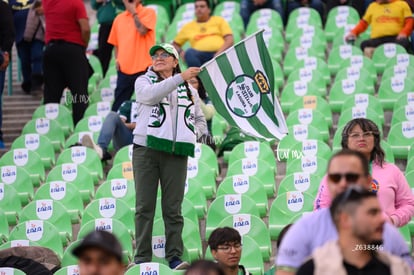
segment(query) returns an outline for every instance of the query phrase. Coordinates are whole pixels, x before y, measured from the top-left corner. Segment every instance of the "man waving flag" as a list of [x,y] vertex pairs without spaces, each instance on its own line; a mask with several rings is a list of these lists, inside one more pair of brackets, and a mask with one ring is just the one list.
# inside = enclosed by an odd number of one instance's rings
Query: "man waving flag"
[[199,75],[218,113],[225,118],[230,125],[238,127],[243,131],[253,136],[260,138],[271,139],[275,138],[279,140],[283,138],[287,132],[287,128],[285,120],[278,101],[274,94],[274,74],[271,59],[262,36],[263,30],[255,33],[230,48],[226,51],[204,65]]

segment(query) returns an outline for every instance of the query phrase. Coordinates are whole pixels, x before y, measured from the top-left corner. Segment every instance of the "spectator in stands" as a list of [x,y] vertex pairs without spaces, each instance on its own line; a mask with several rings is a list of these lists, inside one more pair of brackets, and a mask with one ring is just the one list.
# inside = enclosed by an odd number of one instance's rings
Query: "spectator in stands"
[[151,63],[151,59],[148,55],[148,51],[155,43],[155,33],[156,15],[153,9],[144,7],[141,0],[123,0],[126,10],[115,18],[107,41],[115,47],[115,54],[118,74],[115,92],[115,98],[111,110],[116,111],[125,100],[130,100],[134,90],[134,83],[138,76],[143,73]]
[[324,17],[324,8],[321,0],[287,0],[287,18],[288,18],[291,12],[296,9],[302,7],[309,7],[315,9],[319,14],[322,20]]
[[[175,38],[173,43],[180,55],[185,61],[189,67],[199,67],[204,63],[221,53],[233,45],[233,37],[231,28],[223,18],[218,16],[211,16],[210,2],[207,0],[195,0],[195,13],[196,19],[189,23],[183,26]],[[188,40],[191,46],[191,47],[185,51],[181,48]]]
[[266,8],[268,9],[272,9],[278,12],[284,22],[284,9],[283,4],[281,0],[241,0],[240,7],[240,13],[244,23],[245,28],[247,27],[251,14],[257,10]]
[[[403,226],[409,222],[414,215],[414,197],[410,188],[403,174],[396,165],[389,163],[384,160],[384,152],[380,145],[381,138],[379,130],[375,123],[370,120],[363,118],[357,118],[347,123],[342,132],[342,148],[354,150],[361,152],[369,162],[370,172],[372,178],[371,189],[378,193],[378,198],[389,222],[398,227]],[[315,209],[327,207],[331,204],[331,198],[327,186],[327,177],[325,176],[322,181],[320,189],[315,202]]]
[[[87,13],[83,1],[79,0],[65,1],[43,0],[42,2],[46,24],[46,47],[44,52],[43,67],[45,80],[44,95],[44,103],[60,103],[63,91],[68,86],[74,99],[87,98],[88,94],[87,86],[88,86],[89,65],[85,53],[89,41],[90,33],[90,28]],[[89,102],[82,100],[75,100],[72,102],[73,116],[73,120],[75,124],[82,118]]]
[[247,274],[251,274],[245,270],[244,266],[240,265],[239,264],[241,257],[242,252],[242,248],[241,237],[238,231],[233,228],[227,227],[221,228],[216,228],[211,234],[208,240],[208,244],[210,248],[211,253],[218,265],[222,267],[224,274],[228,275]]
[[354,9],[358,11],[360,17],[362,17],[365,11],[365,2],[361,0],[362,1],[344,0],[323,0],[326,4],[327,15],[333,8],[343,5],[348,5],[353,7]]
[[187,172],[187,162],[188,156],[194,156],[194,147],[197,137],[207,133],[207,126],[200,107],[198,93],[185,82],[198,75],[200,69],[192,66],[182,73],[178,64],[179,56],[175,48],[169,43],[154,45],[149,52],[153,62],[146,74],[138,77],[135,84],[136,98],[138,105],[138,115],[133,140],[134,146],[132,159],[134,177],[136,189],[136,241],[137,253],[135,257],[135,263],[150,262],[152,257],[151,239],[153,222],[157,197],[157,189],[160,184],[162,201],[161,203],[166,235],[165,255],[170,267],[174,269],[186,268],[189,264],[182,261],[183,249],[182,233],[183,225],[183,218],[181,214],[181,206],[184,194],[185,181]]
[[98,138],[98,144],[95,144],[92,138],[88,135],[84,135],[82,138],[82,145],[94,149],[98,154],[101,160],[105,161],[111,159],[112,157],[107,150],[112,139],[114,148],[117,151],[123,147],[132,143],[133,134],[132,133],[136,125],[137,111],[137,102],[129,100],[131,101],[126,101],[122,104],[117,112],[109,112],[104,121]]
[[112,26],[113,21],[118,14],[125,10],[125,6],[121,0],[91,0],[91,5],[93,9],[97,11],[97,20],[99,24],[98,43],[98,49],[94,50],[93,54],[99,58],[102,67],[103,75],[105,76],[109,66],[110,61],[112,56],[113,46],[107,42]]
[[[32,21],[32,18],[37,16],[37,11],[34,9],[30,12],[32,5],[37,9],[40,2],[36,0],[18,1],[20,0],[8,0],[9,4],[12,8],[16,33],[15,41],[20,62],[23,80],[21,87],[25,93],[30,93],[31,91],[40,89],[43,82],[42,55],[43,54],[44,42],[43,38],[44,34],[44,22],[39,21],[26,23],[28,18]],[[35,28],[33,36],[25,38],[24,36],[26,25]],[[39,32],[43,39],[38,39],[35,32]],[[30,18],[27,16],[31,14]]]
[[312,254],[312,258],[303,264],[298,270],[297,275],[330,274],[372,274],[411,275],[410,267],[400,258],[383,252],[382,239],[385,221],[376,194],[371,192],[360,186],[351,186],[345,192],[340,194],[334,199],[330,208],[331,217],[338,232],[338,241],[330,241],[321,247],[316,249]]
[[[277,270],[275,275],[293,275],[304,260],[313,253],[316,248],[320,247],[329,241],[336,240],[338,237],[337,231],[330,215],[329,208],[325,208],[305,215],[293,224],[286,234],[281,244],[276,260]],[[368,190],[371,185],[371,177],[369,174],[369,164],[365,156],[359,152],[345,149],[333,155],[328,164],[327,173],[327,186],[332,197],[334,197],[343,192],[351,185],[360,185]],[[384,250],[403,258],[412,267],[412,261],[409,250],[404,240],[396,228],[388,222],[384,224],[383,236],[384,244]]]
[[6,2],[0,1],[0,148],[5,148],[3,138],[3,134],[1,130],[2,124],[2,96],[3,94],[6,70],[9,64],[12,47],[15,39],[15,32],[14,28],[13,17],[11,9]]
[[122,247],[120,243],[114,235],[106,231],[93,231],[87,235],[73,251],[73,253],[79,260],[78,264],[79,266],[79,275],[122,275],[125,271],[125,267],[122,261]]
[[378,0],[370,4],[363,17],[354,29],[344,38],[347,40],[355,40],[358,35],[366,30],[370,24],[371,28],[371,34],[370,39],[366,40],[361,43],[361,48],[367,57],[372,57],[375,48],[385,43],[395,43],[399,44],[408,50],[410,46],[409,40],[408,38],[411,34],[413,27],[414,20],[409,6],[405,1],[389,0]]
[[204,260],[197,260],[193,262],[192,262],[191,266],[186,270],[185,275],[226,275],[223,271],[217,264],[212,261]]

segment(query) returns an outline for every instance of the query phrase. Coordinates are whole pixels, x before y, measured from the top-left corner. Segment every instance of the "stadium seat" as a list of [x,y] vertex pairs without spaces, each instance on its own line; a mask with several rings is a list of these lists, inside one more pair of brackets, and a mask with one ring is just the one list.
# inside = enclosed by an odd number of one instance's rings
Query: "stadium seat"
[[344,62],[342,61],[349,59],[353,56],[363,56],[363,53],[360,48],[350,45],[346,44],[348,45],[339,45],[336,47],[332,48],[329,54],[328,61],[328,67],[332,76],[336,75],[339,71],[349,67],[343,67],[340,65]]
[[57,160],[57,165],[67,163],[74,163],[82,165],[86,168],[93,179],[95,184],[97,184],[99,180],[103,178],[103,170],[102,163],[96,151],[90,148],[82,146],[74,146],[64,150],[60,154]]
[[264,217],[267,213],[268,207],[267,195],[263,184],[260,179],[254,176],[249,176],[240,174],[238,175],[234,175],[230,177],[226,177],[220,184],[217,191],[217,196],[232,194],[243,194],[248,196],[254,200],[259,211],[260,217]]
[[394,43],[385,43],[375,48],[372,58],[374,65],[376,68],[377,74],[382,74],[387,63],[388,59],[392,58],[398,54],[406,54],[407,52],[404,47],[398,44]]
[[88,135],[93,139],[96,144],[98,139],[99,133],[97,132],[93,133],[93,132],[88,131],[86,132],[73,133],[66,141],[64,147],[64,149],[70,148],[72,146],[80,146],[81,144],[82,138],[84,135]]
[[98,115],[95,116],[83,117],[76,125],[74,132],[100,132],[104,120],[105,119]]
[[391,122],[391,125],[394,125],[400,122],[407,121],[413,121],[414,119],[414,105],[406,105],[404,106],[403,106],[398,107],[400,108],[394,109]]
[[324,37],[323,31],[319,28],[315,28],[311,26],[306,27],[297,29],[293,35],[293,37],[289,45],[294,48],[301,47],[309,49],[311,48],[315,50],[315,53],[318,58],[324,59],[325,57],[326,41]]
[[404,54],[396,54],[394,57],[387,59],[386,68],[390,68],[396,66],[396,65],[401,66],[408,67],[413,65],[414,63],[414,56],[410,54],[406,53],[402,53]]
[[299,68],[304,68],[305,66],[304,59],[318,59],[318,52],[316,49],[312,48],[306,48],[299,46],[300,47],[293,48],[289,48],[286,54],[282,64],[283,64],[283,71],[286,77],[287,77],[295,70]]
[[27,274],[19,269],[10,267],[0,267],[0,274],[9,275],[25,275]]
[[200,143],[196,143],[195,145],[194,158],[199,160],[205,163],[215,171],[216,175],[216,177],[219,173],[219,166],[216,154],[212,148],[205,144]]
[[332,119],[332,114],[330,106],[324,97],[311,95],[306,96],[305,94],[305,96],[297,98],[297,100],[293,102],[293,103],[290,108],[289,113],[302,108],[316,110],[322,113],[325,117],[326,122],[328,125],[328,127],[332,127],[333,122]]
[[50,120],[54,120],[58,122],[60,126],[63,130],[66,138],[71,133],[72,133],[74,129],[74,125],[71,112],[68,108],[63,105],[55,103],[46,103],[48,104],[41,105],[37,108],[33,114],[32,118],[35,119],[42,118],[46,118]]
[[195,179],[202,183],[202,189],[207,199],[210,199],[214,197],[216,192],[216,179],[215,168],[216,167],[212,168],[207,164],[200,160],[193,158],[189,158],[187,165],[187,179]]
[[310,194],[312,196],[316,196],[319,189],[320,183],[322,178],[320,176],[312,174],[305,172],[296,172],[285,176],[281,182],[278,188],[277,197],[287,192],[293,191],[297,191]]
[[45,177],[45,171],[43,163],[41,159],[37,153],[33,151],[29,150],[25,148],[18,149],[10,150],[3,155],[0,159],[0,166],[6,166],[13,165],[18,166],[25,169],[29,173],[32,183],[34,187],[38,187],[41,181],[44,181]]
[[114,100],[115,95],[114,93],[114,89],[106,87],[107,88],[101,88],[97,90],[90,95],[90,103],[92,104],[105,101],[112,103]]
[[291,218],[296,215],[300,213],[308,212],[313,210],[313,205],[314,197],[313,197],[306,193],[302,193],[298,191],[293,191],[282,194],[275,199],[272,204],[269,213],[269,230],[270,236],[272,240],[277,240],[278,237],[283,227],[290,223]]
[[301,81],[294,81],[293,83],[289,83],[283,88],[282,93],[280,99],[280,104],[283,112],[286,113],[293,111],[292,104],[300,99],[304,100],[302,99],[307,96],[315,96],[322,97],[322,96],[316,87],[313,83],[304,83]]
[[345,126],[350,120],[357,118],[366,118],[372,120],[378,127],[382,128],[384,123],[384,122],[380,117],[376,111],[370,107],[357,106],[346,109],[343,109],[338,120],[337,127]]
[[378,98],[372,95],[366,94],[360,94],[356,93],[353,97],[349,97],[343,104],[342,106],[341,113],[345,110],[354,107],[369,108],[371,112],[372,111],[378,114],[380,120],[381,120],[382,124],[384,124],[384,112],[381,104]]
[[388,134],[387,142],[389,143],[394,154],[394,157],[398,159],[406,159],[411,145],[414,141],[414,121],[405,121],[392,125]]
[[31,202],[27,205],[20,211],[19,218],[19,223],[24,222],[32,220],[40,220],[47,221],[54,225],[58,231],[63,245],[64,246],[72,240],[72,229],[71,218],[64,205],[57,201],[47,199],[37,200]]
[[37,118],[31,120],[26,123],[22,131],[22,134],[27,134],[36,133],[40,135],[44,135],[49,138],[53,145],[55,152],[59,152],[63,146],[65,138],[64,133],[60,125],[56,120],[52,119],[41,118]]
[[26,240],[33,241],[42,246],[50,249],[56,253],[61,259],[63,255],[63,248],[60,235],[58,229],[51,223],[47,221],[39,220],[30,220],[17,224],[14,228],[10,233],[9,240]]
[[318,91],[319,95],[324,96],[326,95],[326,89],[328,82],[329,84],[330,80],[329,78],[329,82],[324,77],[320,71],[307,67],[304,68],[299,68],[292,71],[289,75],[287,81],[287,83],[292,83],[296,81],[300,81],[303,83],[312,83]]
[[34,190],[30,175],[28,173],[24,168],[18,166],[12,165],[8,165],[6,166],[1,166],[1,182],[5,184],[13,186],[17,193],[22,205],[26,205],[30,201],[31,201],[34,195]]
[[[409,161],[413,159],[414,159],[414,143],[412,144],[411,144],[407,157],[407,161]],[[407,171],[407,168],[406,171],[408,172],[410,171]]]
[[377,75],[375,67],[373,61],[365,56],[361,55],[352,55],[352,56],[348,58],[343,60],[339,68],[346,68],[350,67],[361,68],[361,67],[367,70],[371,75],[373,79],[377,79]]
[[358,81],[361,81],[367,83],[367,87],[370,91],[370,93],[374,93],[374,87],[377,81],[378,80],[371,75],[365,68],[361,67],[355,67],[351,66],[346,68],[340,69],[337,73],[335,77],[335,82],[341,81],[347,79]]
[[229,166],[233,164],[237,160],[245,158],[258,158],[266,161],[271,167],[276,169],[276,162],[273,151],[269,144],[265,142],[253,141],[247,141],[240,143],[233,148],[227,155],[225,151],[223,158],[225,159],[228,154],[228,158]]
[[135,202],[136,198],[135,191],[135,184],[133,180],[128,180],[124,178],[114,179],[108,180],[99,185],[99,188],[96,190],[95,199],[99,199],[109,197],[114,198],[118,200],[122,200],[130,207],[131,211],[135,211]]
[[131,145],[127,145],[118,150],[115,155],[113,161],[113,165],[115,165],[124,162],[132,162],[132,158],[133,146],[131,143]]
[[272,59],[272,63],[274,74],[275,93],[276,96],[280,95],[279,94],[279,90],[284,84],[284,74],[281,66],[279,62],[275,60]]
[[286,120],[286,124],[289,126],[299,124],[310,125],[314,127],[320,131],[320,133],[324,140],[329,140],[329,127],[326,122],[325,117],[322,113],[317,110],[308,109],[302,108],[304,109],[297,109],[296,111],[290,112]]
[[414,82],[412,79],[399,76],[388,79],[385,79],[382,81],[378,90],[378,97],[383,106],[384,110],[392,110],[393,107],[399,96],[414,91]]
[[221,146],[220,145],[224,139],[225,133],[226,131],[229,127],[229,125],[225,119],[217,113],[216,112],[212,118],[212,134],[216,145],[219,146]]
[[134,180],[133,173],[132,162],[128,161],[127,161],[114,165],[113,165],[107,175],[107,180],[117,179],[120,178],[124,178],[128,180]]
[[401,95],[397,98],[397,100],[394,105],[393,110],[397,110],[400,106],[410,105],[414,105],[414,92],[408,92],[408,93]]
[[72,253],[73,249],[79,245],[82,240],[80,239],[79,239],[72,242],[68,245],[64,251],[61,263],[62,268],[63,267],[67,267],[78,264],[78,260]]
[[134,266],[130,268],[126,271],[125,275],[148,274],[169,275],[174,273],[168,266],[168,265],[156,262],[149,262],[145,263],[142,263]]
[[18,218],[18,214],[22,206],[20,200],[16,199],[18,196],[18,194],[14,187],[11,185],[0,183],[0,209],[3,210],[7,218],[8,224],[11,226],[16,224],[16,219]]
[[3,210],[0,210],[0,244],[7,242],[9,235],[9,227],[6,214],[5,214]]
[[410,66],[398,65],[393,65],[395,66],[387,67],[385,68],[383,73],[382,76],[382,80],[389,79],[396,76],[407,77],[412,79],[414,75],[414,67]]
[[[84,114],[84,117],[97,116],[106,117],[107,115],[111,110],[111,106],[112,106],[111,102],[107,101],[99,101],[101,102],[96,102],[89,105]],[[109,89],[111,88],[106,88]]]
[[279,13],[272,9],[265,8],[263,9],[258,9],[250,15],[249,21],[247,26],[246,31],[247,34],[251,34],[258,30],[263,29],[261,28],[269,27],[283,31],[283,22],[281,17]]
[[306,7],[302,7],[294,10],[290,13],[288,19],[285,31],[286,41],[289,42],[291,41],[295,32],[298,28],[302,28],[307,26],[311,26],[322,29],[322,21],[319,15],[316,10]]
[[55,153],[52,142],[45,136],[34,133],[32,134],[21,135],[14,140],[12,144],[11,149],[25,148],[35,152],[39,155],[44,165],[45,169],[49,169],[55,165]]
[[120,242],[123,249],[123,262],[127,263],[133,258],[133,254],[132,239],[130,234],[124,224],[116,219],[106,218],[98,218],[88,222],[81,227],[78,234],[78,240],[83,239],[86,235],[95,230],[102,230],[110,232],[114,234]]
[[188,199],[193,205],[197,213],[198,218],[200,219],[204,218],[205,215],[207,211],[207,201],[202,186],[202,179],[191,178],[186,180],[184,193],[184,197]]
[[72,223],[75,224],[79,223],[81,217],[84,209],[83,203],[80,192],[77,186],[72,183],[68,182],[60,181],[52,181],[42,184],[37,190],[34,197],[34,200],[50,199],[61,202],[65,207],[67,211],[71,218]]
[[321,140],[311,139],[307,139],[300,142],[296,142],[292,147],[291,150],[294,151],[298,152],[297,155],[308,156],[316,156],[324,158],[328,160],[329,160],[332,154],[332,152],[330,148],[326,143]]
[[249,176],[254,176],[258,178],[263,182],[264,188],[268,197],[269,198],[273,196],[275,192],[275,181],[276,169],[269,165],[266,160],[254,158],[244,158],[237,160],[231,164],[228,168],[227,172],[226,177],[231,177],[237,175],[243,174]]
[[49,173],[46,182],[57,181],[63,181],[72,183],[79,189],[83,202],[89,202],[93,198],[95,193],[94,190],[94,185],[93,180],[88,171],[83,165],[79,165],[75,163],[63,163],[65,164],[56,165]]
[[235,229],[239,232],[242,237],[246,235],[252,238],[259,245],[262,255],[263,261],[269,261],[272,251],[272,246],[268,229],[265,223],[259,217],[248,214],[235,214],[227,217],[220,223],[218,227],[231,227]]
[[242,194],[229,194],[225,195],[219,196],[213,201],[209,207],[207,214],[206,221],[206,232],[205,237],[207,240],[212,231],[219,225],[222,220],[228,216],[236,214],[250,214],[259,217],[259,211],[257,207],[255,202],[249,196]]
[[337,34],[339,30],[350,24],[355,25],[359,22],[359,15],[357,11],[353,7],[346,5],[341,5],[331,9],[327,15],[325,26],[325,35],[327,40],[331,42]]
[[70,265],[68,266],[64,266],[57,270],[54,274],[57,275],[69,275],[67,274],[75,275],[79,275],[80,270],[78,265]]
[[292,159],[289,159],[286,166],[286,175],[292,174],[296,172],[306,172],[315,175],[319,176],[323,176],[325,174],[327,165],[328,164],[328,160],[324,158],[315,156],[304,156],[304,157]]

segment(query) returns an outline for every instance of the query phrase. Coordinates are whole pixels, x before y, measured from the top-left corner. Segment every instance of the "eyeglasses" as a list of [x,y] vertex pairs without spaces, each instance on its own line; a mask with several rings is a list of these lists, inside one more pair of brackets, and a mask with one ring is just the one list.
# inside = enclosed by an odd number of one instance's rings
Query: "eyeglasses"
[[367,139],[373,136],[374,134],[374,132],[370,131],[366,131],[368,132],[356,133],[352,133],[348,134],[348,137],[352,139],[358,139],[360,138]]
[[359,179],[361,175],[356,173],[347,173],[343,174],[337,173],[333,173],[335,174],[328,174],[329,180],[336,184],[339,183],[342,178],[345,178],[346,182],[353,183],[354,183]]
[[242,244],[238,243],[233,243],[235,244],[228,244],[222,245],[217,247],[218,250],[222,250],[223,252],[227,253],[231,251],[231,248],[233,248],[237,251],[240,251],[242,248]]
[[169,53],[165,52],[162,53],[157,55],[158,54],[155,54],[151,56],[152,60],[155,60],[159,58],[161,59],[165,59],[171,56]]

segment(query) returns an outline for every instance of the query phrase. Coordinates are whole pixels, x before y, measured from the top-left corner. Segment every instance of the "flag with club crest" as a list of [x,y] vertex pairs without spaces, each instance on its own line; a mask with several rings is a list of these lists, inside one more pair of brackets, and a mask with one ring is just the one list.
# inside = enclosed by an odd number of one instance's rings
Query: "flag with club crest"
[[230,125],[238,127],[243,131],[253,136],[260,138],[271,139],[275,138],[279,140],[285,136],[288,130],[280,105],[274,93],[274,73],[271,59],[263,38],[263,29],[246,38],[202,66],[201,71],[199,75],[210,98],[217,111]]

